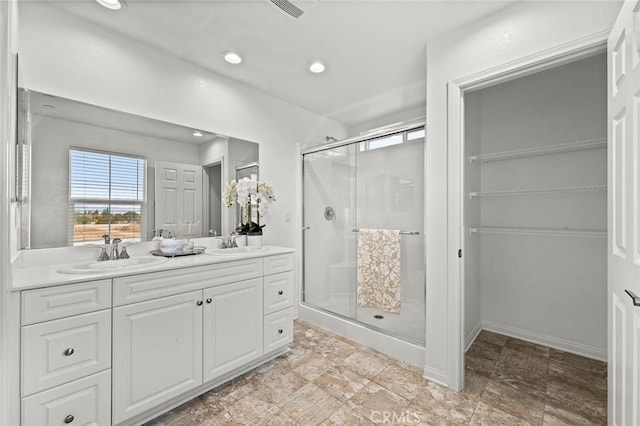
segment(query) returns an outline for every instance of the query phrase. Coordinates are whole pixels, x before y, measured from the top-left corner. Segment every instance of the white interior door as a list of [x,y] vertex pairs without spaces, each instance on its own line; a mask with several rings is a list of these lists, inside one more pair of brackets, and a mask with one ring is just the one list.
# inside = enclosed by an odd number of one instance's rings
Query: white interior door
[[608,191],[608,382],[608,422],[612,425],[640,425],[639,407],[640,403],[640,306],[635,306],[631,294],[640,295],[640,65],[640,1],[627,1],[623,6],[608,40]]
[[155,229],[174,230],[179,233],[187,233],[187,227],[180,227],[188,222],[198,223],[197,227],[191,229],[191,235],[196,236],[202,236],[202,205],[203,191],[202,166],[177,163],[156,161],[155,166]]

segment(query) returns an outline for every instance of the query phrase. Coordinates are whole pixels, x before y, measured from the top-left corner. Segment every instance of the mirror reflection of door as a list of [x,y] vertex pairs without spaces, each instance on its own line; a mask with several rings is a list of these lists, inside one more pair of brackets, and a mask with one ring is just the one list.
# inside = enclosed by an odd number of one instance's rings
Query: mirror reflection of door
[[[156,161],[155,166],[155,229],[170,230],[174,237],[190,237],[202,235],[202,167],[198,165],[193,165],[160,161]],[[188,224],[193,224],[190,228],[190,235],[187,235]]]

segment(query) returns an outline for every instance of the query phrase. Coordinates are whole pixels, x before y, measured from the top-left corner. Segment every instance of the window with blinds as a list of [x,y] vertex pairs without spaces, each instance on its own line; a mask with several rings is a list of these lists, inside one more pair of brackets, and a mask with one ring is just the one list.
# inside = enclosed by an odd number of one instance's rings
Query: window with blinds
[[70,204],[70,216],[69,239],[70,245],[80,245],[90,243],[98,243],[103,241],[102,235],[109,235],[113,238],[120,238],[124,241],[142,241],[146,213],[145,180],[146,160],[141,157],[75,148],[70,148]]

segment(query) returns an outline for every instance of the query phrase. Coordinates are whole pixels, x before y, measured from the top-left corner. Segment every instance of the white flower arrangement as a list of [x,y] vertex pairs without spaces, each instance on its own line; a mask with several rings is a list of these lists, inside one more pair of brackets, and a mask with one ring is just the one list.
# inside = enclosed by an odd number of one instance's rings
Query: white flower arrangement
[[[244,210],[241,216],[240,232],[261,232],[261,228],[265,225],[260,226],[260,217],[266,215],[269,205],[276,200],[275,194],[270,184],[245,177],[237,181],[235,179],[228,183],[224,192],[223,197],[228,208],[232,207],[235,201]],[[251,210],[252,202],[256,203],[258,207],[257,222],[255,223],[251,221]],[[246,216],[247,222],[243,223]]]

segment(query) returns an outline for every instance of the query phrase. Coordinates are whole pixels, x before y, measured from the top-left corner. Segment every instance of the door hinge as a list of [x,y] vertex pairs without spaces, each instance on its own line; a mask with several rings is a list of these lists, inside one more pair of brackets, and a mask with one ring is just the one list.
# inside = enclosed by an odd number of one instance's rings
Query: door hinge
[[458,252],[458,257],[461,258],[462,258],[462,249],[459,249]]

